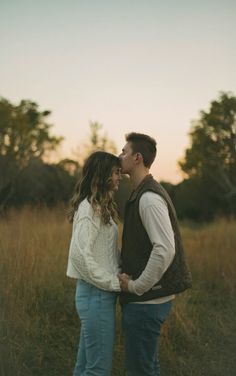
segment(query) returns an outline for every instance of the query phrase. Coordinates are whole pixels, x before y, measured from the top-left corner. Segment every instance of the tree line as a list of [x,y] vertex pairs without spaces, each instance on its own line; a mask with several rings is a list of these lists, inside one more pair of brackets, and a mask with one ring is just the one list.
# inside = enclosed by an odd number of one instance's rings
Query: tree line
[[[22,100],[17,106],[4,98],[0,98],[0,213],[5,213],[9,207],[20,207],[26,205],[46,205],[50,207],[62,202],[67,204],[72,194],[75,185],[80,176],[84,158],[94,150],[104,150],[116,153],[115,143],[106,136],[100,134],[102,126],[98,123],[90,123],[90,136],[88,144],[81,148],[80,158],[72,159],[63,159],[58,162],[50,162],[50,155],[60,147],[64,137],[57,137],[52,134],[52,126],[48,121],[50,110],[41,111],[37,103],[27,100]],[[231,93],[222,92],[217,99],[211,102],[209,110],[200,112],[199,118],[192,123],[189,135],[190,143],[179,163],[180,167],[184,174],[184,178],[182,182],[176,185],[166,182],[161,182],[170,195],[175,205],[179,218],[201,221],[211,220],[217,216],[232,216],[236,214],[236,97]],[[124,177],[116,197],[121,216],[123,215],[125,202],[129,195],[131,190],[128,179]]]

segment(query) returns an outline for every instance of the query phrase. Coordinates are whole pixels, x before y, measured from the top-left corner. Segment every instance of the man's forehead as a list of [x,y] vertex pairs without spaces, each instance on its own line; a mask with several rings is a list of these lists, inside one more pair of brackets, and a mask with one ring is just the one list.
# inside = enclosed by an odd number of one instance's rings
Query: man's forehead
[[131,150],[131,146],[130,142],[127,142],[124,146],[122,150],[125,151],[129,150],[130,148]]

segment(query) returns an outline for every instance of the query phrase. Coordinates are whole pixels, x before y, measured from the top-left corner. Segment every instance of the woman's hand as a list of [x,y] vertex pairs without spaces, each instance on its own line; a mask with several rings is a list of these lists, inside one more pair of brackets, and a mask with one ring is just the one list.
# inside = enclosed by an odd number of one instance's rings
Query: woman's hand
[[129,280],[131,280],[131,276],[130,276],[125,273],[119,273],[118,276],[120,284],[121,290],[125,292],[129,292],[128,285]]

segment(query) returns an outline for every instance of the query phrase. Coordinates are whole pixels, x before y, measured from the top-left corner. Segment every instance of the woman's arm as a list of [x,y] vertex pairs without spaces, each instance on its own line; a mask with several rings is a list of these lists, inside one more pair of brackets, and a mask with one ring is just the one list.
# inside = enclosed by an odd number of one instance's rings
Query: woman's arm
[[106,290],[113,291],[120,291],[120,287],[118,277],[114,274],[107,272],[102,266],[98,264],[94,258],[93,251],[94,246],[100,230],[101,223],[101,219],[97,216],[93,216],[93,218],[86,216],[76,221],[74,231],[73,238],[73,246],[72,246],[70,259],[74,267],[78,271],[80,275],[85,281],[94,285],[99,288]]

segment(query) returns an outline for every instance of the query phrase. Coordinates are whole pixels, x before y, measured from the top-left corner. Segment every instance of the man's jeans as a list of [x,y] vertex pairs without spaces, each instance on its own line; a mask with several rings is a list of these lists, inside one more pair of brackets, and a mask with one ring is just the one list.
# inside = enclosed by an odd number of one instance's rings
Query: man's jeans
[[158,342],[160,335],[160,330],[163,323],[167,317],[171,309],[172,301],[160,304],[139,304],[131,303],[122,305],[122,323],[125,345],[125,367],[127,376],[160,376],[160,372],[158,356]]
[[92,285],[80,280],[78,280],[76,291],[76,306],[81,322],[79,347],[76,364],[74,370],[73,376],[109,376],[111,375],[115,330],[115,316],[116,294],[112,292],[101,290]]

